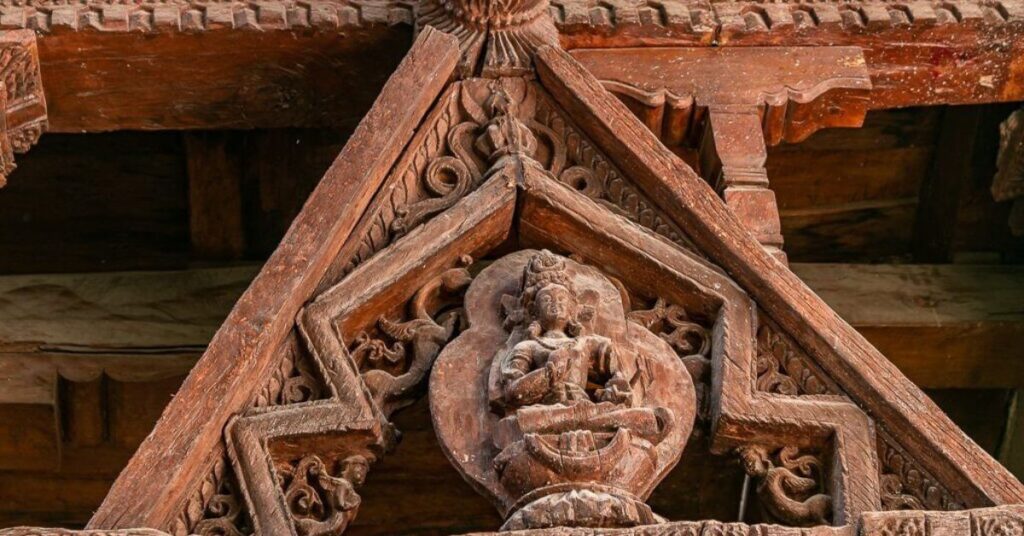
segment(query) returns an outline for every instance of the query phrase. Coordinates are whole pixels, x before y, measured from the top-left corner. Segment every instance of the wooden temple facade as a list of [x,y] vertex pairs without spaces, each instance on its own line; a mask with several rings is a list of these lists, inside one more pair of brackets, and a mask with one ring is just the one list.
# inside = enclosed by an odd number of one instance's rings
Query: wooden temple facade
[[240,535],[435,534],[781,536],[1024,535],[1024,398],[1024,268],[1024,110],[1024,3],[1017,0],[894,1],[444,0],[207,1],[203,0],[0,0],[0,264],[0,471],[0,521],[0,535]]

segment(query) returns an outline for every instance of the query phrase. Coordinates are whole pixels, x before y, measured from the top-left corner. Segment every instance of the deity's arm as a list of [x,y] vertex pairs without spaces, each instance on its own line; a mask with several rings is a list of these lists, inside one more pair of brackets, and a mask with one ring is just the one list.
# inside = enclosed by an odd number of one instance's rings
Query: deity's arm
[[511,381],[519,378],[525,375],[534,368],[534,356],[533,350],[527,342],[524,341],[517,344],[506,352],[502,354],[500,364],[501,376],[504,381]]
[[608,338],[601,336],[590,336],[588,342],[588,351],[590,355],[591,363],[590,369],[592,374],[597,377],[609,377],[613,375],[619,367],[618,357],[614,343]]
[[501,367],[504,395],[505,400],[517,406],[524,406],[542,402],[550,391],[551,382],[548,367],[536,367],[537,362],[535,353],[538,349],[528,341],[522,341],[502,357]]
[[603,384],[604,388],[600,390],[599,397],[604,400],[614,402],[623,402],[629,399],[631,395],[630,380],[622,366],[621,357],[614,343],[610,339],[603,337],[595,337],[592,353],[592,364],[591,369],[592,379]]

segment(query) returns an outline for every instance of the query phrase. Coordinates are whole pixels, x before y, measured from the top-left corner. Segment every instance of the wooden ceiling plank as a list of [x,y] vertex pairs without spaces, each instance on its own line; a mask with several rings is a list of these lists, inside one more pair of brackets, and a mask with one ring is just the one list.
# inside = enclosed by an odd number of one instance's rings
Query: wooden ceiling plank
[[[235,301],[259,270],[255,265],[246,267],[194,269],[189,271],[35,276],[0,277],[0,294],[20,294],[16,289],[36,289],[19,301],[22,308],[51,305],[62,296],[89,288],[101,291],[114,281],[131,294],[121,296],[124,306],[107,306],[108,318],[92,315],[87,307],[63,315],[30,321],[15,309],[0,307],[0,325],[32,335],[23,341],[5,336],[0,361],[7,387],[0,398],[2,404],[45,401],[49,405],[53,382],[37,382],[41,372],[56,370],[58,376],[76,382],[92,381],[102,372],[118,381],[150,381],[187,373]],[[921,388],[1024,388],[1024,350],[1003,342],[1023,336],[1024,314],[1017,306],[1024,301],[1024,271],[1014,266],[968,265],[915,265],[796,263],[790,267],[819,296],[871,342]],[[161,322],[141,322],[135,315],[147,316],[149,309],[176,303],[164,293],[167,288],[191,288],[173,308],[173,317],[186,331],[179,335]],[[90,332],[75,326],[93,324],[95,337],[84,339]],[[10,382],[23,386],[15,390]]]
[[1020,339],[1024,334],[1024,269],[1018,266],[954,265],[795,264],[790,267],[807,285],[921,388],[1016,388],[1024,386],[1024,348],[1006,342]]

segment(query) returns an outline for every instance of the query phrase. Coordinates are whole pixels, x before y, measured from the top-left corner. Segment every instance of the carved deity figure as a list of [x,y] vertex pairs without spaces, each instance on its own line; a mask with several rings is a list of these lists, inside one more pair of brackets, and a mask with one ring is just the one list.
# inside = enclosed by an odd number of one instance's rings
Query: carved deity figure
[[464,304],[470,328],[443,349],[433,370],[430,384],[431,412],[444,452],[470,482],[491,497],[506,518],[503,530],[564,526],[591,527],[626,527],[661,521],[643,501],[678,460],[693,425],[696,404],[692,380],[670,345],[642,326],[627,319],[618,287],[594,268],[546,251],[525,250],[501,258],[484,269],[469,287]]
[[523,291],[520,299],[506,299],[509,319],[517,323],[530,319],[525,338],[499,357],[504,405],[515,407],[544,403],[571,403],[591,400],[586,388],[590,384],[604,385],[595,393],[598,400],[619,403],[629,402],[631,394],[630,384],[611,340],[603,336],[582,334],[581,321],[593,315],[593,308],[582,306],[567,275],[564,262],[545,250],[528,262],[523,275]]
[[537,148],[537,141],[533,133],[520,118],[519,102],[511,95],[510,91],[497,82],[491,86],[491,94],[485,103],[486,111],[491,117],[482,128],[482,132],[475,142],[475,147],[480,154],[487,155],[491,164],[497,164],[503,159],[513,154],[532,156]]

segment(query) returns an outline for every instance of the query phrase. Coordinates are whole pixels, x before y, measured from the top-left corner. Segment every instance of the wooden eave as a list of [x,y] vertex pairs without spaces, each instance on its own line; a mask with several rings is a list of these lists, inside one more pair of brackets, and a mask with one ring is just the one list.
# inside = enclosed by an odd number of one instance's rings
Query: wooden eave
[[[336,126],[353,128],[411,41],[414,8],[408,1],[236,2],[136,2],[121,5],[100,0],[69,4],[40,0],[20,2],[0,2],[0,30],[29,29],[37,33],[51,132],[91,132],[130,129],[146,130]],[[937,2],[883,2],[867,0],[841,4],[758,4],[672,0],[657,2],[600,4],[586,0],[552,1],[552,15],[566,49],[641,47],[862,46],[873,83],[871,108],[1016,101],[1024,98],[1024,4],[1020,0]]]

